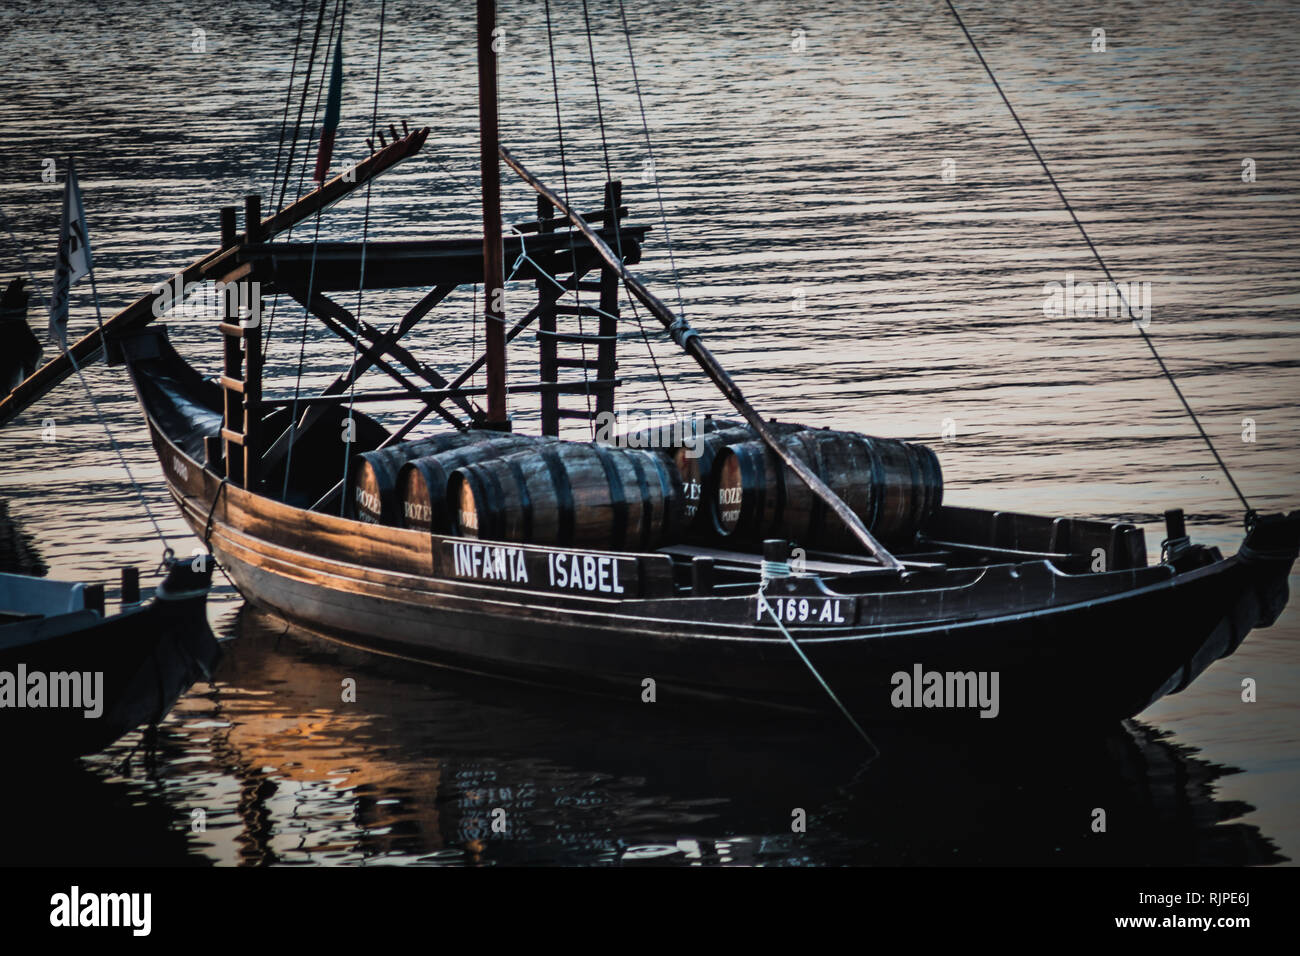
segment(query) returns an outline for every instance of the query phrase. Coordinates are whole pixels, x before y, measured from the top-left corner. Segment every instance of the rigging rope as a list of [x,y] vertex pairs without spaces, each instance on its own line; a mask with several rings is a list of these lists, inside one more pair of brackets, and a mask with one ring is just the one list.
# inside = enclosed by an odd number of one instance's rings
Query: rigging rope
[[[607,181],[611,181],[613,177],[610,161],[598,78],[594,53],[593,39],[589,15],[587,0],[582,0],[583,13],[589,58],[593,80],[593,86],[601,139],[601,145]],[[621,249],[616,248],[621,258]],[[616,239],[618,233],[616,228]]]
[[779,630],[835,705],[855,730],[872,749],[877,757],[880,753],[879,749],[844,704],[840,700],[791,634],[766,598],[765,592],[771,580],[763,580],[757,592],[757,597],[760,613],[765,608]]
[[1017,125],[1084,240],[1125,307],[1137,330],[1161,369],[1232,488],[1246,510],[1248,519],[1254,512],[1191,406],[1155,346],[1153,341],[1134,315],[1131,305],[1114,279],[1107,265],[1018,115],[951,0],[944,0]]
[[[601,140],[601,146],[607,182],[612,182],[613,178],[594,50],[587,0],[583,0],[583,13]],[[676,409],[633,297],[629,295],[629,300],[646,349],[672,415],[676,417]],[[623,23],[644,129],[645,125],[645,115],[635,68],[625,11],[620,0]],[[621,220],[615,207],[612,211],[616,254],[621,262],[624,257],[621,242]],[[677,276],[670,243],[668,249],[675,280]],[[680,310],[681,305],[680,283],[676,283]],[[662,195],[659,200],[661,218],[663,213]],[[667,226],[664,222],[665,238],[668,239]],[[645,134],[649,148],[649,135],[646,127]],[[653,170],[653,152],[651,148],[650,155]],[[657,195],[659,191],[656,177],[655,183]],[[587,371],[584,366],[584,380]]]
[[[271,181],[271,192],[268,198],[273,205],[275,201],[275,189],[280,180],[280,168],[289,113],[292,103],[292,98],[296,80],[296,68],[299,57],[307,0],[303,0],[300,8],[289,82],[286,94],[275,164]],[[270,315],[266,324],[262,348],[262,360],[265,364],[270,338],[273,334],[274,322],[279,298],[277,294],[272,300]]]
[[[356,312],[354,317],[355,329],[353,336],[353,366],[357,364],[362,324],[362,304],[365,286],[366,253],[374,177],[366,183],[366,196],[360,257]],[[384,33],[386,14],[386,0],[381,1],[374,93],[372,111],[371,139],[375,139],[377,128],[377,117],[380,87]],[[342,487],[346,488],[351,454],[351,441],[344,441],[343,472]],[[353,417],[357,376],[353,376],[350,386],[347,422],[352,425]],[[340,516],[344,515],[348,498],[344,493],[340,498]],[[349,432],[348,439],[354,435]]]
[[679,316],[684,316],[684,306],[679,275],[676,264],[658,176],[658,171],[648,127],[648,123],[632,46],[629,27],[623,0],[618,1],[634,84],[653,180],[661,222],[665,237],[665,242],[676,289]]
[[[316,141],[318,132],[316,124],[319,118],[321,102],[324,97],[326,89],[326,79],[330,72],[330,61],[328,54],[322,59],[321,72],[318,79],[316,95],[313,107],[312,123],[308,133],[308,146],[304,150],[295,197],[301,198],[309,170],[313,170],[314,165],[310,147],[311,142]],[[334,48],[336,32],[341,37],[343,31],[346,12],[346,0],[336,0],[335,10],[331,22],[331,27],[326,47],[327,51]]]
[[[140,502],[150,523],[163,546],[165,558],[174,553],[144,494],[114,436],[85,377],[70,348],[65,346],[64,351],[78,377],[105,434]],[[20,261],[32,284],[48,310],[48,300],[29,265],[21,245],[9,226],[7,217],[0,208],[0,218],[14,246]],[[102,321],[100,326],[102,335]]]
[[[684,307],[679,274],[677,269],[660,186],[657,171],[631,40],[629,27],[623,0],[619,0],[619,8],[638,105],[659,212],[678,302],[678,316],[684,316]],[[643,342],[663,391],[672,416],[676,417],[676,408],[637,307],[635,297],[629,294],[629,299]]]
[[280,194],[274,205],[277,210],[283,208],[285,195],[292,168],[309,88],[311,75],[319,47],[319,42],[328,0],[321,0],[305,77],[289,153],[284,170],[284,178],[280,185]]
[[[545,0],[545,10],[549,58],[556,117],[557,132],[565,203],[571,205],[560,103],[550,7],[549,0]],[[590,389],[587,380],[586,369],[587,359],[585,342],[580,342],[580,348],[584,369],[584,382],[588,419],[594,438],[594,422],[592,416]],[[576,307],[581,310],[581,290],[578,286],[578,270],[576,246],[571,241],[570,246],[572,269],[575,284],[574,293]],[[578,318],[580,335],[583,334],[582,316],[579,310]],[[566,225],[572,237],[572,224]]]
[[[305,363],[305,348],[314,284],[322,210],[318,207],[314,214],[314,229],[307,290],[300,333],[300,347],[297,365],[284,474],[282,485],[282,500],[287,501],[290,482],[293,450],[297,440],[299,401],[302,375]],[[346,10],[346,0],[341,0],[335,7],[328,44],[333,45],[336,25],[341,38]],[[317,97],[313,114],[312,129],[314,129],[319,107],[321,92],[327,70],[323,66],[318,86]],[[301,191],[302,176],[310,159],[310,150],[304,150],[304,171],[300,174],[299,195]],[[263,342],[263,362],[265,357],[270,335],[269,331]],[[310,78],[309,73],[304,82],[304,102]],[[286,167],[286,177],[291,173]],[[273,302],[272,317],[275,306]]]
[[281,500],[287,502],[294,445],[297,439],[298,413],[302,374],[305,363],[305,345],[307,336],[308,320],[314,289],[314,283],[317,259],[316,255],[320,224],[320,212],[318,209],[315,215],[316,222],[312,245],[306,300],[303,310],[300,345],[289,428],[290,433],[286,453],[286,458]]
[[274,188],[279,181],[280,166],[287,129],[287,124],[296,78],[296,68],[299,57],[307,0],[302,0],[300,7],[288,88],[286,93],[273,176],[271,181],[272,185],[271,202],[275,200]]
[[[322,67],[318,82],[311,123],[307,135],[308,146],[303,150],[303,163],[296,188],[295,199],[301,198],[307,170],[313,163],[309,146],[318,116],[326,77],[329,71],[329,60],[328,55],[322,60]],[[283,184],[277,208],[283,208],[284,195],[292,172],[293,158],[307,95],[309,91],[312,65],[309,60],[308,70],[305,76],[298,119],[288,160],[285,166]],[[262,343],[262,360],[264,365],[271,343],[279,299],[278,293],[273,299],[270,313]],[[341,32],[340,17],[340,5],[345,5],[344,0],[336,0],[326,49],[332,48],[337,26]],[[313,42],[313,61],[322,23],[319,18]],[[290,225],[284,235],[286,241],[292,237],[294,225]],[[322,19],[326,0],[322,0]],[[318,231],[320,209],[316,215]]]

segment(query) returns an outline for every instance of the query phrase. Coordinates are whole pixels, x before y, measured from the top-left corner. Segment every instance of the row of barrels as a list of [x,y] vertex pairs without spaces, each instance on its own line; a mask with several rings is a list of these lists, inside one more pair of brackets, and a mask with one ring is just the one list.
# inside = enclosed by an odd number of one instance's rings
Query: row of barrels
[[[778,535],[827,550],[856,549],[856,542],[835,516],[745,423],[706,419],[693,428],[661,432],[678,436],[674,443],[646,434],[615,446],[489,431],[451,432],[355,456],[349,473],[349,500],[352,516],[362,521],[492,540],[644,551],[679,541],[725,538],[742,544]],[[773,421],[770,425],[783,448],[803,461],[886,543],[909,541],[937,510],[942,502],[942,476],[936,455],[923,445]]]

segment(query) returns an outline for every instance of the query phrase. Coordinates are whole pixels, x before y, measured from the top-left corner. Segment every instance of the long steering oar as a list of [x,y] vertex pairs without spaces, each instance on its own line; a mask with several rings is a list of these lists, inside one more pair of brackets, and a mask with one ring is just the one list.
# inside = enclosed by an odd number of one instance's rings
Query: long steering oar
[[886,568],[901,572],[903,565],[876,540],[857,515],[801,460],[782,447],[761,417],[744,398],[739,388],[683,317],[676,316],[627,269],[620,258],[587,222],[558,195],[534,176],[502,145],[500,152],[502,160],[527,183],[563,213],[587,239],[601,258],[620,274],[629,291],[656,316],[676,343],[693,358],[735,408],[755,430],[764,443],[837,515],[870,553]]

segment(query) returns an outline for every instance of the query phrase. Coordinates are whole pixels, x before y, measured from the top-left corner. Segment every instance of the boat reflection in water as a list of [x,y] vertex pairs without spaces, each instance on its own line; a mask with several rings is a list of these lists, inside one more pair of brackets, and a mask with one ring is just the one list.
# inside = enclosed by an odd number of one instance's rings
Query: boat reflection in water
[[[335,863],[716,865],[721,864],[1216,864],[1268,864],[1284,859],[1257,827],[1238,820],[1254,808],[1215,798],[1215,782],[1232,769],[1204,761],[1137,721],[1092,741],[1053,740],[992,750],[931,741],[877,738],[883,755],[864,765],[861,743],[829,717],[824,725],[770,723],[747,715],[728,723],[660,704],[621,704],[556,695],[381,658],[290,632],[274,620],[243,609],[228,620],[226,652],[215,686],[197,685],[162,727],[157,780],[118,772],[132,737],[62,778],[10,790],[22,803],[8,811],[27,823],[6,850],[24,860],[327,864]],[[1106,833],[1092,832],[1096,807],[1106,812]],[[806,812],[806,832],[791,831],[796,809]],[[342,701],[348,679],[355,682],[355,702]]]

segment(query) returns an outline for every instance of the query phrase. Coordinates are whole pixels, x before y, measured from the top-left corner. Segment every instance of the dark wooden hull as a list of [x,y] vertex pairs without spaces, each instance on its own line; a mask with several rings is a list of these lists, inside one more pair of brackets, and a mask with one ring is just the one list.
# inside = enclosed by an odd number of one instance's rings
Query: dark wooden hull
[[[645,680],[654,680],[657,706],[698,699],[823,712],[828,699],[769,616],[759,622],[755,593],[693,597],[675,584],[671,559],[663,554],[612,554],[532,547],[515,548],[493,578],[471,561],[465,540],[369,524],[304,510],[224,482],[200,461],[205,420],[182,414],[183,408],[216,407],[209,387],[164,344],[129,363],[169,488],[192,529],[207,541],[249,601],[306,629],[372,649],[467,670],[641,700]],[[1163,694],[1179,690],[1217,658],[1233,651],[1252,627],[1269,625],[1286,600],[1286,578],[1296,554],[1288,548],[1221,559],[1215,551],[1189,571],[1166,564],[1093,574],[1065,574],[1044,560],[994,565],[964,576],[919,578],[909,585],[834,591],[812,577],[773,582],[768,595],[790,610],[789,630],[847,705],[864,721],[956,722],[980,728],[1049,723],[1080,725],[1133,716]],[[998,673],[997,720],[983,720],[976,708],[896,707],[894,675],[916,671]],[[554,565],[589,560],[621,569],[620,594],[555,586]],[[1300,514],[1292,514],[1282,538],[1293,540]],[[805,600],[812,615],[800,620]]]
[[206,619],[206,592],[175,599],[154,599],[143,605],[105,618],[92,611],[73,612],[36,622],[22,622],[1,627],[0,671],[16,674],[20,665],[29,673],[102,673],[102,714],[88,718],[83,708],[0,708],[0,748],[9,758],[59,760],[98,752],[139,726],[160,722],[177,700],[196,680],[205,679],[216,665],[221,651]]

